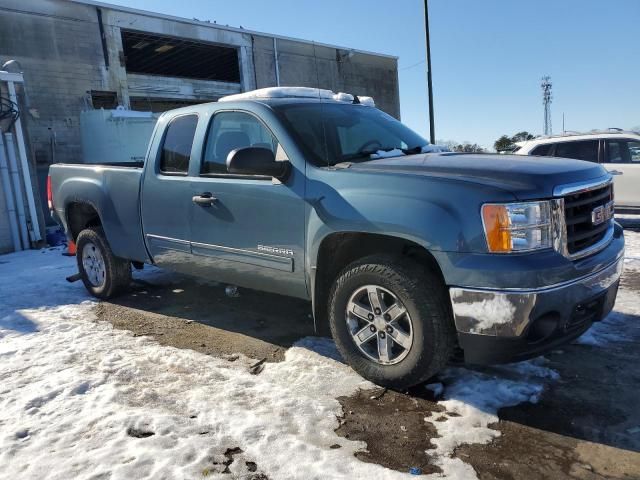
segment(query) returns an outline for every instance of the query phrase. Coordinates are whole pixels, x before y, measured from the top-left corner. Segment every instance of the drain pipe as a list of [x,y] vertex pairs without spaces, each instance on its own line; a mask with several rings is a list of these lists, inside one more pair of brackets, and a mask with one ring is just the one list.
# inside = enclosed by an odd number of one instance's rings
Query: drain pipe
[[13,135],[10,133],[5,133],[4,136],[9,166],[9,171],[14,188],[18,217],[22,240],[22,248],[26,250],[30,248],[27,226],[27,221],[25,212],[24,199],[22,191],[20,178],[15,151]]
[[[40,228],[36,208],[30,170],[26,152],[24,136],[20,118],[18,118],[14,125],[16,135],[18,151],[21,164],[24,187],[31,220],[31,228],[30,232],[32,241],[36,242],[42,239],[40,232]],[[14,102],[15,105],[19,105],[14,82],[9,81],[8,84],[9,99]]]
[[3,136],[0,132],[0,178],[5,196],[6,205],[9,218],[9,223],[14,251],[18,251],[22,250],[16,214],[15,204],[12,191],[4,144]]
[[274,58],[275,70],[276,82],[276,86],[280,87],[280,72],[278,54],[277,42],[277,38],[275,37],[273,38]]

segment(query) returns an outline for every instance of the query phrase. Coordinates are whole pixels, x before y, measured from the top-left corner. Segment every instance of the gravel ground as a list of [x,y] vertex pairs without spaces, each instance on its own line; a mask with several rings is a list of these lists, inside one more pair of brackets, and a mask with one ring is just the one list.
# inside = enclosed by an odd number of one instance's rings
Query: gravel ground
[[[499,410],[499,422],[492,426],[502,434],[490,444],[462,445],[454,454],[474,468],[481,479],[525,478],[582,479],[640,479],[640,379],[639,320],[633,341],[612,343],[605,347],[577,344],[569,345],[548,355],[548,366],[560,373],[560,380],[551,384],[537,404],[525,403]],[[309,303],[275,295],[244,290],[235,298],[227,296],[223,286],[202,283],[174,274],[160,272],[148,282],[138,283],[130,293],[111,302],[102,302],[95,308],[98,319],[110,322],[118,328],[153,337],[164,345],[193,349],[214,356],[227,357],[242,354],[259,361],[277,362],[282,360],[285,350],[300,338],[314,334]],[[425,473],[439,472],[439,468],[431,464],[428,451],[437,432],[424,418],[443,410],[430,391],[420,387],[408,392],[393,392],[380,389],[362,392],[352,397],[339,399],[343,406],[344,415],[336,432],[341,436],[367,442],[368,451],[357,455],[362,461],[377,463],[403,472],[416,465]],[[640,297],[640,271],[632,270],[624,274],[621,290]]]

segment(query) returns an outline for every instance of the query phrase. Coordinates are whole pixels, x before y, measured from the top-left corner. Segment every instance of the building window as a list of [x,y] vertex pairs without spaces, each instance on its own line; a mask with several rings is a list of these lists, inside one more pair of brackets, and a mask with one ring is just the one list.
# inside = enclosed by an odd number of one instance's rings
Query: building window
[[193,141],[198,120],[197,115],[185,115],[174,118],[170,123],[167,128],[161,151],[160,167],[160,171],[165,174],[180,174],[185,175],[188,171]]
[[112,91],[103,91],[91,90],[90,93],[91,97],[92,105],[94,109],[115,109],[118,105],[117,93]]
[[170,110],[207,102],[209,100],[203,100],[199,101],[197,100],[175,99],[155,98],[143,97],[130,97],[130,110],[160,113]]
[[194,79],[240,83],[240,75],[238,51],[235,47],[217,45],[196,41],[160,35],[122,30],[121,33],[126,71],[130,73]]

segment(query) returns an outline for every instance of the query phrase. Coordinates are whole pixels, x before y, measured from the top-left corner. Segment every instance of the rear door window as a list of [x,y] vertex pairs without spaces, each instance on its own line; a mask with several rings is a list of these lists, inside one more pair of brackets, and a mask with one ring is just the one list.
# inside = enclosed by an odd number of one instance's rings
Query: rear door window
[[558,157],[569,158],[588,161],[598,163],[598,140],[586,140],[584,141],[577,141],[558,143],[555,150],[554,156]]
[[631,163],[640,163],[640,141],[628,141],[627,143],[629,151]]
[[605,163],[614,163],[618,164],[623,163],[633,163],[637,162],[640,163],[640,141],[625,140],[621,139],[607,140],[607,151],[605,159]]
[[161,151],[160,164],[160,171],[162,174],[175,175],[186,175],[188,171],[192,147],[198,120],[197,115],[185,115],[174,118],[167,127]]
[[531,151],[530,155],[541,156],[549,156],[550,154],[551,148],[554,144],[544,144],[536,147]]

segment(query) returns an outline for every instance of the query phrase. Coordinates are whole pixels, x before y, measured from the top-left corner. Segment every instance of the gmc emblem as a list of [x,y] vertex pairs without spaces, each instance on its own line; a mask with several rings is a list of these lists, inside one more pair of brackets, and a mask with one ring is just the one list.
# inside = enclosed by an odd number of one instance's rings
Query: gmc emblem
[[593,226],[599,225],[612,218],[614,214],[614,202],[610,200],[607,204],[597,207],[591,211],[591,221]]

